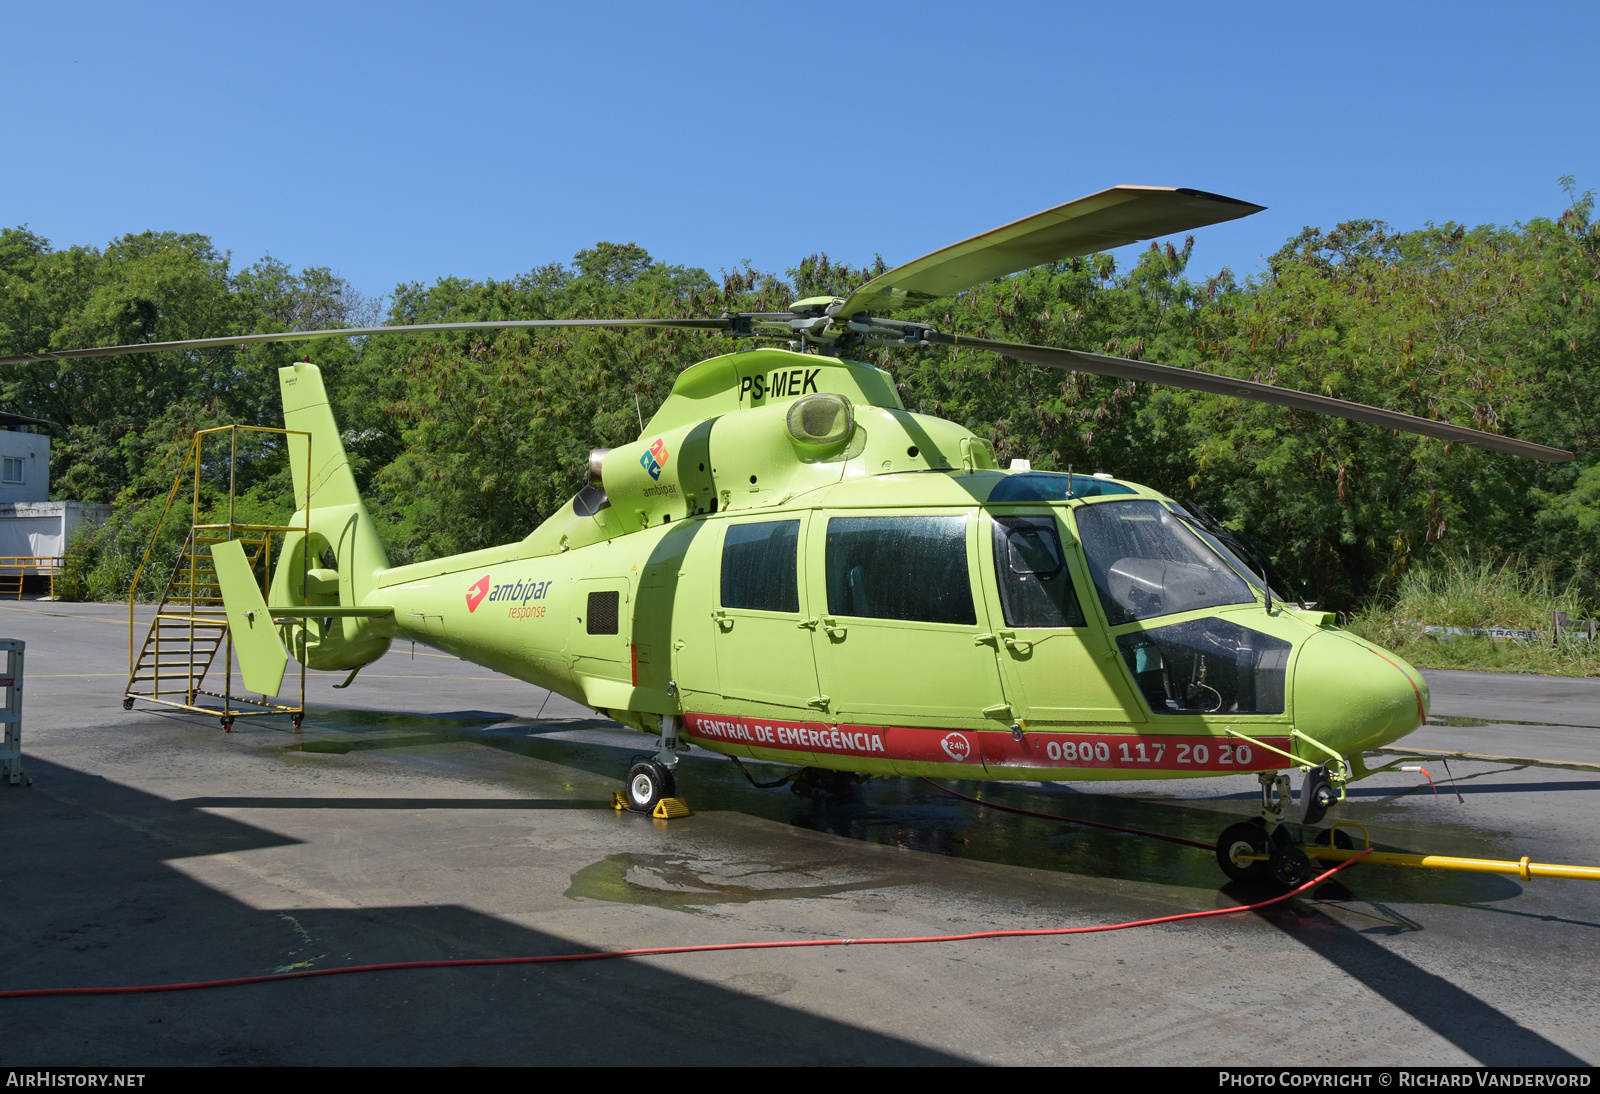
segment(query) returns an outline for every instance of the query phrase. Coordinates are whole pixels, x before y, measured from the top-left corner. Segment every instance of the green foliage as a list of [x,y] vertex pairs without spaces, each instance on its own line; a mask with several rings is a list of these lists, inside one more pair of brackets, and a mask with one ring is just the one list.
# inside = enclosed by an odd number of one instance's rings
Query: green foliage
[[[154,529],[151,505],[165,498],[196,429],[232,423],[282,426],[275,368],[303,352],[315,352],[327,372],[359,387],[360,348],[339,337],[297,348],[284,345],[86,359],[10,367],[0,379],[0,406],[56,423],[52,438],[52,498],[113,503],[117,515],[104,529],[84,538],[85,571],[95,596],[123,596]],[[103,250],[81,247],[58,251],[26,228],[0,230],[0,354],[86,346],[372,324],[382,312],[325,268],[296,273],[270,256],[236,274],[206,236],[148,232],[115,240]],[[268,495],[282,518],[293,506],[281,445],[248,447],[238,465],[238,489]]]
[[1585,552],[1599,518],[1600,481],[1591,472],[1600,366],[1594,298],[1600,267],[1600,230],[1589,219],[1593,199],[1578,195],[1564,216],[1507,229],[1450,225],[1397,234],[1373,221],[1347,222],[1328,232],[1308,228],[1274,255],[1265,277],[1239,285],[1227,269],[1200,284],[1186,278],[1189,248],[1146,251],[1132,271],[1118,277],[1104,256],[1044,267],[976,289],[925,310],[921,317],[945,327],[996,337],[1081,348],[1258,380],[1505,432],[1580,452],[1577,464],[1553,467],[1296,411],[1205,394],[1168,391],[959,352],[935,351],[897,368],[909,404],[952,417],[991,437],[1002,459],[1027,456],[1039,467],[1110,470],[1202,504],[1266,546],[1300,597],[1344,610],[1393,585],[1408,568],[1437,550],[1516,550],[1571,559]]
[[[384,411],[399,432],[396,457],[377,474],[369,498],[376,517],[384,523],[391,560],[397,563],[483,547],[525,536],[582,486],[589,450],[632,441],[666,397],[678,372],[706,357],[738,349],[740,344],[694,332],[670,330],[528,332],[517,330],[429,340],[377,340],[367,349],[367,367],[398,381]],[[398,293],[393,318],[410,322],[574,317],[719,316],[724,309],[776,310],[790,300],[788,285],[745,269],[727,274],[719,284],[702,271],[658,263],[635,245],[602,244],[577,256],[578,271],[550,265],[508,282],[441,281],[430,289],[410,285]]]
[[1553,611],[1565,611],[1572,619],[1589,618],[1594,606],[1582,595],[1582,571],[1587,570],[1587,560],[1580,560],[1572,577],[1560,582],[1550,561],[1530,566],[1515,556],[1498,561],[1461,556],[1445,557],[1407,571],[1399,580],[1394,594],[1366,607],[1350,620],[1350,630],[1401,654],[1419,667],[1481,669],[1575,675],[1600,675],[1600,651],[1584,636],[1564,632],[1560,642],[1510,640],[1471,636],[1438,637],[1424,632],[1426,626],[1534,630],[1551,637]]
[[[1600,252],[1593,197],[1566,181],[1570,206],[1561,216],[1509,227],[1445,225],[1398,233],[1372,220],[1304,230],[1274,253],[1263,275],[1240,283],[1230,271],[1191,278],[1192,242],[1146,249],[1126,271],[1102,254],[1037,268],[929,305],[911,316],[950,330],[1096,351],[1249,378],[1441,418],[1577,450],[1578,462],[1553,467],[1270,406],[1037,367],[968,351],[875,349],[867,356],[894,373],[907,406],[958,420],[991,440],[1002,461],[1024,456],[1041,468],[1110,471],[1200,503],[1264,545],[1299,597],[1336,609],[1391,602],[1410,574],[1435,574],[1448,557],[1548,559],[1549,581],[1592,600],[1600,588],[1580,564],[1600,529],[1600,320],[1594,311]],[[222,423],[280,424],[274,368],[304,353],[321,365],[358,477],[397,564],[524,537],[580,487],[587,451],[633,439],[686,366],[751,343],[688,331],[566,331],[396,337],[52,363],[9,371],[0,384],[5,407],[53,420],[55,495],[117,504],[118,519],[93,538],[95,589],[108,596],[127,585],[154,499],[164,498],[193,429]],[[798,296],[842,295],[886,269],[881,259],[862,269],[811,254],[782,278],[743,267],[720,276],[659,261],[635,243],[604,243],[506,281],[443,280],[397,286],[386,315],[324,268],[293,271],[270,257],[237,272],[204,236],[154,232],[64,251],[23,228],[0,231],[0,352],[243,332],[432,321],[719,314],[724,310],[779,310]],[[241,461],[240,492],[277,517],[289,512],[287,468],[270,445]]]

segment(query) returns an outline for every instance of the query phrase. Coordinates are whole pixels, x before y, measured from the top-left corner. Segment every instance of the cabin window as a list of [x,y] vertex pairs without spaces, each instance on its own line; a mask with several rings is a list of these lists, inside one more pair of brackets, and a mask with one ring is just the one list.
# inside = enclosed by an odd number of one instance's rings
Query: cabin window
[[20,458],[8,458],[3,458],[3,469],[0,469],[0,480],[7,484],[24,484],[25,461]]
[[1092,578],[1111,626],[1148,618],[1228,604],[1249,604],[1257,602],[1248,584],[1175,515],[1153,500],[1107,502],[1082,506],[1075,511],[1075,519]]
[[620,594],[616,591],[589,592],[587,599],[586,624],[586,633],[590,635],[614,635],[619,633],[619,616]]
[[721,602],[723,607],[789,613],[798,613],[798,556],[799,520],[729,525],[724,539],[721,569]]
[[1050,515],[996,516],[992,527],[996,571],[1005,621],[1008,626],[1028,628],[1063,628],[1084,626],[1085,619],[1073,588],[1055,518]]
[[829,614],[884,619],[972,625],[977,621],[970,589],[966,539],[966,519],[959,515],[830,518],[825,549]]

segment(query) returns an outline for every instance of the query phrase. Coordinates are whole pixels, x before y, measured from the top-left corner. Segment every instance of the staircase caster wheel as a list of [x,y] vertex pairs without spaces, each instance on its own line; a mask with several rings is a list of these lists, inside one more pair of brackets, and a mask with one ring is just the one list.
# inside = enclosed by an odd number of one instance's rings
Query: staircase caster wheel
[[293,729],[298,732],[302,727],[304,716],[303,714],[294,714],[291,719]]
[[[1339,850],[1354,850],[1353,841],[1344,829],[1334,829],[1332,847]],[[1329,846],[1328,832],[1324,830],[1315,833],[1311,842],[1324,847]]]
[[224,716],[219,719],[221,725],[224,732],[230,732],[234,723],[234,717],[230,716]]
[[122,703],[122,708],[125,710],[132,710],[134,705],[134,700],[131,698],[125,698]]
[[629,808],[640,813],[650,813],[662,798],[674,796],[675,781],[671,772],[663,765],[653,760],[644,760],[633,764],[628,773],[625,793]]
[[[1252,820],[1231,825],[1219,836],[1216,846],[1216,856],[1219,866],[1230,879],[1237,882],[1254,883],[1266,880],[1271,875],[1268,857],[1273,850],[1267,833],[1258,821]],[[1241,856],[1262,856],[1259,858],[1250,858]]]

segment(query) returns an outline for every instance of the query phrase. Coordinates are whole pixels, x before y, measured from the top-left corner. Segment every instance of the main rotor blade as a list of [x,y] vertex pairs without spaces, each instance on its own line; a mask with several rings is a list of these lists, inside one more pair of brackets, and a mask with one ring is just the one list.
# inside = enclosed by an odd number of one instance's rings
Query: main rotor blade
[[515,320],[399,325],[360,328],[343,328],[308,331],[271,333],[64,350],[0,357],[0,365],[5,365],[187,349],[215,348],[281,342],[304,341],[333,336],[351,337],[390,334],[414,334],[458,331],[530,328],[599,328],[662,327],[703,330],[726,330],[734,326],[730,319],[564,319],[560,320]]
[[903,264],[858,288],[836,314],[846,317],[862,312],[883,313],[948,296],[984,282],[1031,267],[1253,214],[1265,207],[1193,189],[1122,185],[1064,204],[992,230]]
[[929,331],[928,344],[946,344],[990,351],[1046,367],[1093,373],[1241,398],[1332,416],[1548,462],[1565,462],[1575,458],[1571,452],[1431,419],[1324,396],[1233,377],[1067,349],[1021,344],[963,335],[946,335]]

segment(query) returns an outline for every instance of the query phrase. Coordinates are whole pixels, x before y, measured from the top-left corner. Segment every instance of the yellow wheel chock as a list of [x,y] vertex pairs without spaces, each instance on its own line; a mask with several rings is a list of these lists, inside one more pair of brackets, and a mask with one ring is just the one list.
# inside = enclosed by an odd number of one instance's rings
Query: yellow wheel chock
[[[650,815],[655,819],[666,820],[689,816],[691,811],[686,801],[676,797],[666,797],[659,800]],[[628,811],[630,807],[623,793],[618,791],[613,791],[613,808],[618,811]]]
[[690,810],[687,804],[683,799],[674,797],[664,797],[658,801],[651,815],[656,819],[664,820],[673,819],[690,815]]

